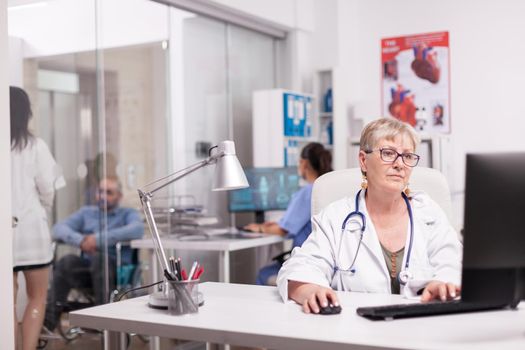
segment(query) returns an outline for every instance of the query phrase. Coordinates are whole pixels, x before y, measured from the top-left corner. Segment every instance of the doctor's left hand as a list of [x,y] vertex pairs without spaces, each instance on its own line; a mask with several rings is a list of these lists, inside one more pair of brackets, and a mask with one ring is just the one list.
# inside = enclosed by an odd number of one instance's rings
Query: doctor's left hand
[[446,283],[439,281],[430,281],[426,286],[422,294],[421,299],[422,302],[427,302],[433,300],[439,300],[444,301],[451,300],[455,298],[460,295],[461,289],[460,287],[454,284],[450,283]]

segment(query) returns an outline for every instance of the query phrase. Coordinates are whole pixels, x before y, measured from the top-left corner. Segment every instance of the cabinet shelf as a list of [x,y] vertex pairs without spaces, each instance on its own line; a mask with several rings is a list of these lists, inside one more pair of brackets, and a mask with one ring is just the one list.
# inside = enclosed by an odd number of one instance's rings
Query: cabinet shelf
[[333,91],[333,82],[332,69],[327,70],[321,70],[316,73],[314,81],[314,95],[316,96],[317,108],[317,112],[315,124],[315,135],[325,147],[327,149],[331,151],[334,149],[333,144],[334,113],[332,89]]

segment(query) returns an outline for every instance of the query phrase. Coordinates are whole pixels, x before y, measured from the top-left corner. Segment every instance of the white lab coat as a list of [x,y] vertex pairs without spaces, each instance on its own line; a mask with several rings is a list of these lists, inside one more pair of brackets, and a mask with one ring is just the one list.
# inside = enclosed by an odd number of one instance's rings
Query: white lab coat
[[[361,246],[354,265],[355,273],[342,271],[349,268],[356,253],[361,232],[361,221],[357,215],[348,220],[344,234],[341,229],[344,218],[355,209],[355,196],[345,198],[332,203],[312,219],[312,232],[302,246],[294,249],[292,256],[281,268],[277,281],[279,291],[284,301],[288,300],[288,280],[312,283],[342,291],[391,293],[390,277],[378,238],[373,223],[368,214],[363,190],[359,200],[359,208],[366,218],[366,228],[364,232]],[[413,277],[405,286],[401,285],[401,293],[408,298],[412,297],[432,279],[459,285],[461,280],[462,246],[455,231],[449,223],[443,210],[425,192],[417,192],[412,194],[411,204],[413,213],[414,229],[413,245],[409,262],[409,270]],[[405,266],[409,246],[410,230],[409,226],[405,248],[403,267]],[[337,265],[339,270],[335,271]]]
[[46,210],[50,211],[52,207],[55,189],[65,186],[65,182],[60,170],[44,141],[36,137],[21,151],[11,150],[11,172],[12,188],[11,192],[12,206],[12,215],[18,218],[18,225],[13,230],[13,266],[39,265],[50,262],[53,257],[51,245],[51,238]]

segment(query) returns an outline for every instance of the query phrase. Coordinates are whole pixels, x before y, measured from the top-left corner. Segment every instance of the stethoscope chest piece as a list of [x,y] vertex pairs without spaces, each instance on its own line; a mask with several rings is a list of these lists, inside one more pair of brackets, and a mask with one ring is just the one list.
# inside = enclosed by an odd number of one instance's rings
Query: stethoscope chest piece
[[411,272],[405,269],[401,271],[400,272],[398,276],[400,283],[404,285],[405,284],[412,280],[413,276]]

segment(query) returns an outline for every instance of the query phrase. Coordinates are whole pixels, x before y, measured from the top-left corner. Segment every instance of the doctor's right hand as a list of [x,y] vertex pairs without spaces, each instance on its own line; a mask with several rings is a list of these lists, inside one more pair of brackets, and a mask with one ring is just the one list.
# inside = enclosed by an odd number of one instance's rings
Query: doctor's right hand
[[443,301],[452,300],[459,296],[461,292],[461,287],[456,285],[452,283],[445,283],[437,280],[433,280],[428,283],[422,293],[421,300],[423,302],[428,302],[434,300],[439,300]]
[[319,313],[321,307],[327,307],[330,303],[334,306],[339,306],[339,302],[336,293],[333,289],[310,283],[307,283],[289,280],[288,283],[288,297],[301,305],[305,313]]

